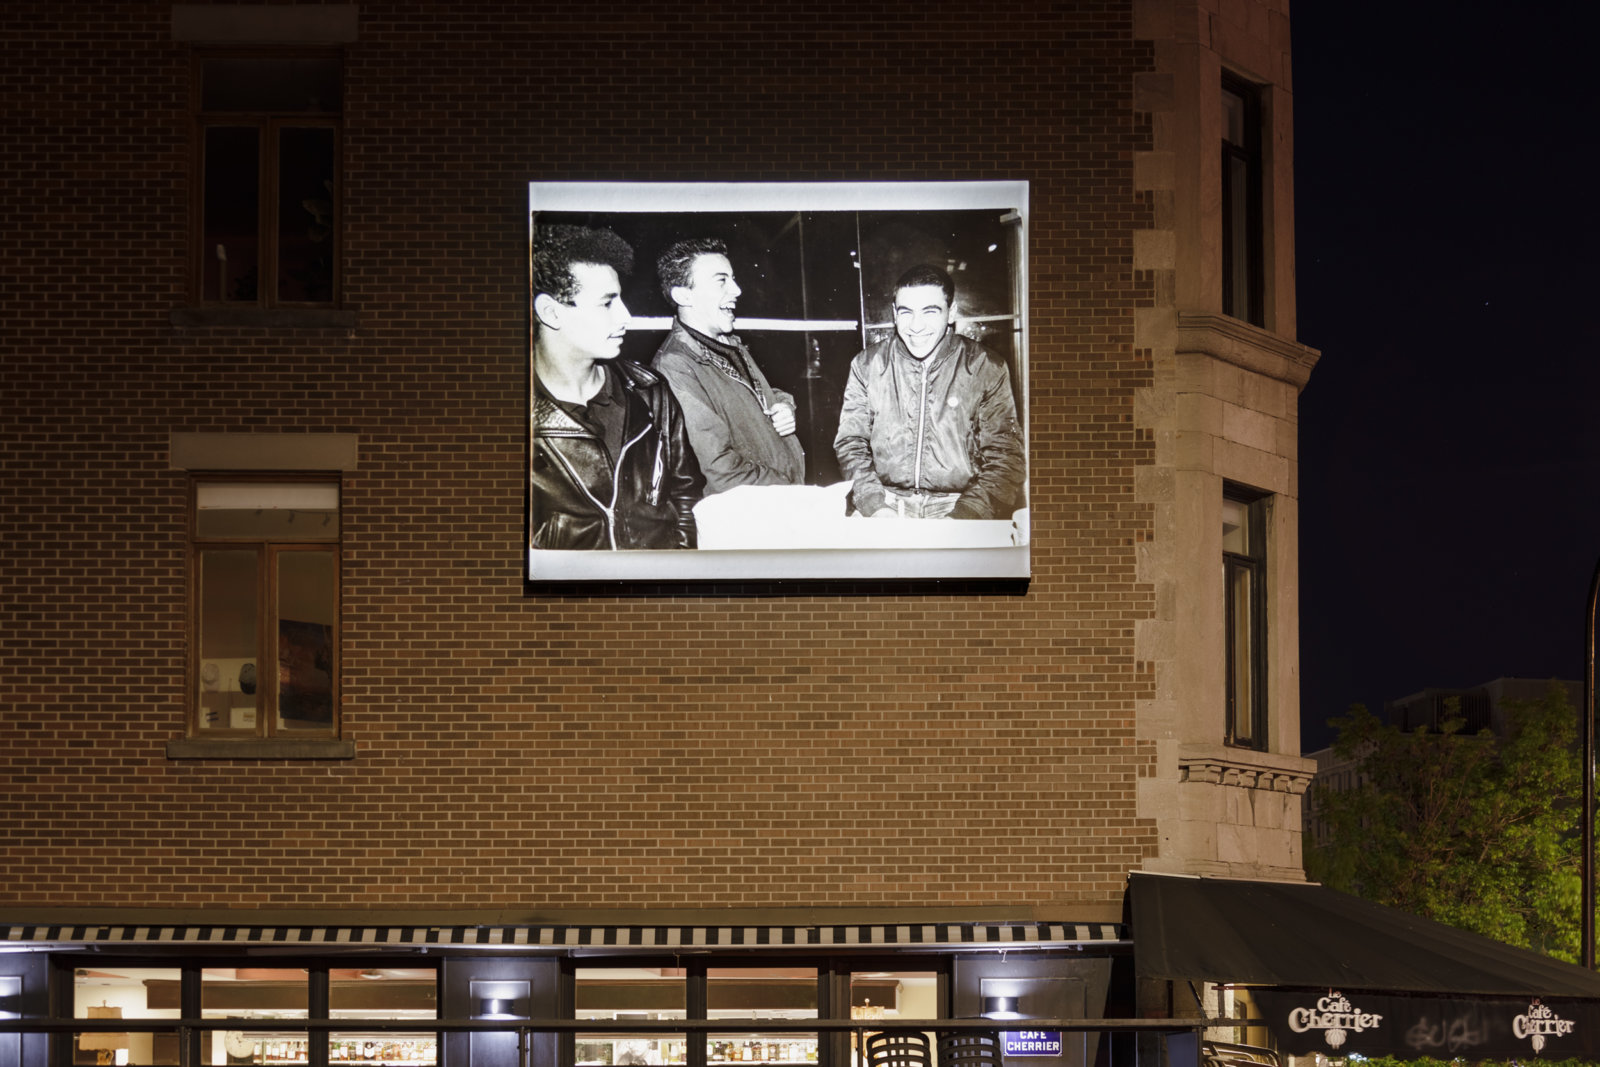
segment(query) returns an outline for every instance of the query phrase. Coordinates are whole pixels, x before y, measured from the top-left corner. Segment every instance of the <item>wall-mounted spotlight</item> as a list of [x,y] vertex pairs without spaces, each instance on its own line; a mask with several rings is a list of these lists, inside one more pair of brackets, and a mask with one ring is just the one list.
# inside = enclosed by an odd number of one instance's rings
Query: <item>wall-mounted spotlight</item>
[[469,988],[474,1018],[499,1020],[530,1018],[530,982],[511,980],[476,980],[471,982]]
[[514,1003],[510,998],[483,998],[478,1001],[477,1008],[475,1015],[479,1018],[503,1019],[516,1017],[510,1012]]
[[999,996],[984,996],[983,1001],[983,1008],[982,1015],[987,1018],[996,1019],[1015,1019],[1021,1017],[1018,1011],[1019,998],[1013,995],[1003,995]]

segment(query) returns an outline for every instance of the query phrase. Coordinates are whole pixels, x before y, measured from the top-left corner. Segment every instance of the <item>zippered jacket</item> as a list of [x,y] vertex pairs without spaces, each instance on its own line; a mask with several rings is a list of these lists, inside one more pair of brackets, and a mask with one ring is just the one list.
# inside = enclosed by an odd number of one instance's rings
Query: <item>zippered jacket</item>
[[896,335],[869,347],[854,358],[845,390],[835,448],[843,473],[853,481],[852,495],[857,510],[868,517],[884,506],[884,489],[959,494],[951,518],[1007,518],[1020,505],[1025,471],[1024,449],[1007,365],[977,342],[951,331],[926,359],[915,359]]
[[623,443],[615,457],[600,437],[576,420],[536,385],[531,426],[531,544],[540,550],[695,548],[697,538],[692,508],[701,497],[704,481],[689,443],[682,414],[665,381],[647,368],[619,358],[602,365],[620,383],[626,399]]
[[691,443],[706,480],[708,495],[746,484],[804,484],[806,457],[796,434],[779,436],[765,410],[779,402],[795,408],[793,396],[772,386],[737,336],[724,339],[743,356],[750,380],[722,354],[699,340],[677,321],[656,354],[651,366],[669,382],[683,411]]

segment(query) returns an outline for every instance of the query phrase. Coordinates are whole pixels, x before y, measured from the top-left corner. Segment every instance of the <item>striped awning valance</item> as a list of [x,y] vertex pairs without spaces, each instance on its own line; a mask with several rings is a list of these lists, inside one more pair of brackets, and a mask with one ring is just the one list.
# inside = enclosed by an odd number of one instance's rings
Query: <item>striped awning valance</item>
[[476,925],[426,926],[354,926],[140,925],[0,925],[0,944],[12,946],[136,945],[363,947],[375,948],[425,946],[498,947],[580,951],[597,949],[678,950],[834,949],[883,947],[942,948],[1020,947],[1035,948],[1124,941],[1124,929],[1117,924],[1024,923],[919,925],[726,926]]

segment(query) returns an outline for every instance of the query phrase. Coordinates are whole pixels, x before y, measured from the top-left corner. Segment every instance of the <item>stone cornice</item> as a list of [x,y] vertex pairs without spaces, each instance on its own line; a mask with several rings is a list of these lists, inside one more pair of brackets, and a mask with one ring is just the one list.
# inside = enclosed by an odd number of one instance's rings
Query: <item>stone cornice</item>
[[1316,770],[1315,761],[1298,757],[1220,746],[1185,745],[1180,750],[1178,758],[1180,781],[1260,789],[1303,795]]
[[1320,355],[1319,351],[1229,316],[1178,312],[1176,353],[1181,354],[1202,354],[1292,385],[1299,389],[1304,387]]

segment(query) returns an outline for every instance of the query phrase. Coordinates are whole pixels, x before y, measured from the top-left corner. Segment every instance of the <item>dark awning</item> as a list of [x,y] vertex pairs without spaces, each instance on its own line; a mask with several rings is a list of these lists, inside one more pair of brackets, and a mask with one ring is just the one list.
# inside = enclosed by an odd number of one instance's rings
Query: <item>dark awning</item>
[[1600,974],[1313,884],[1136,874],[1130,875],[1127,895],[1137,970],[1141,977],[1348,990],[1511,996],[1600,997]]

